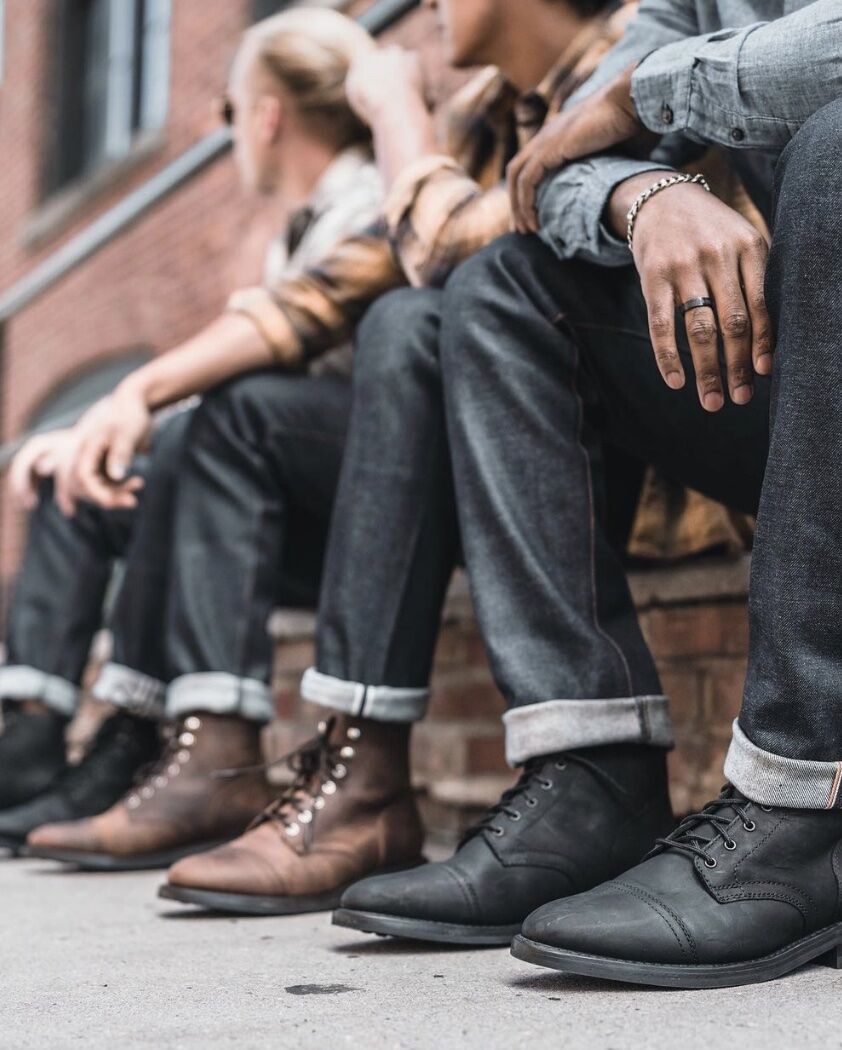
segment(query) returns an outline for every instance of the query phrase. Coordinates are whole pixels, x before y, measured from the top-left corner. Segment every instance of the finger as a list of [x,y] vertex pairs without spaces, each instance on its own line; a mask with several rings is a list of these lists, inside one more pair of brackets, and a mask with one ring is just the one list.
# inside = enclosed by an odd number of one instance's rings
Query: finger
[[741,256],[740,271],[746,303],[751,321],[752,341],[751,353],[755,371],[760,375],[768,375],[772,372],[773,351],[772,328],[765,301],[764,284],[768,253],[768,247],[764,239],[758,235],[757,241]]
[[[704,409],[711,412],[719,411],[724,405],[723,383],[720,370],[718,348],[718,329],[714,310],[708,307],[690,309],[683,317],[692,356],[699,399]],[[680,304],[692,298],[709,295],[707,289],[698,285],[699,278],[695,277],[695,284],[684,284],[679,286],[676,301]]]
[[728,389],[732,401],[738,405],[747,404],[753,395],[754,369],[752,359],[752,339],[751,320],[739,280],[738,259],[734,258],[723,261],[722,265],[709,275],[709,285],[716,304],[717,322],[722,338]]
[[60,510],[67,517],[73,517],[76,510],[76,502],[71,481],[73,465],[72,458],[61,464],[55,475],[54,488],[54,499]]
[[662,280],[654,282],[644,282],[643,291],[647,307],[650,337],[657,366],[666,384],[673,390],[681,389],[685,383],[685,376],[676,344],[674,317],[674,292],[669,282]]
[[521,171],[528,159],[528,146],[511,160],[506,168],[507,185],[513,222],[516,231],[520,233],[526,232],[519,213],[517,191],[518,179]]
[[32,469],[35,456],[32,450],[24,448],[13,459],[9,472],[9,488],[12,498],[21,506],[30,509],[31,495],[33,487]]
[[537,191],[547,172],[544,159],[536,156],[528,161],[521,171],[517,181],[518,209],[525,232],[538,232],[539,224],[536,206]]
[[72,478],[72,484],[76,495],[105,507],[109,506],[112,493],[112,487],[105,478],[102,471],[105,457],[109,444],[108,435],[102,434],[93,437],[84,443],[77,458]]
[[106,477],[112,481],[118,483],[126,480],[135,451],[134,443],[131,438],[121,434],[116,434],[111,442],[110,447],[106,449],[104,459]]

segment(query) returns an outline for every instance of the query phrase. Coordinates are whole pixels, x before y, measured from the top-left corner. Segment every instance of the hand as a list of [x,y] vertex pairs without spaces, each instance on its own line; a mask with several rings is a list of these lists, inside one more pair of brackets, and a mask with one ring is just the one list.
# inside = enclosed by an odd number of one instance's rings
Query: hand
[[635,67],[631,66],[625,72],[581,102],[563,111],[547,122],[534,138],[512,159],[507,168],[507,179],[515,228],[522,233],[537,232],[539,223],[535,205],[537,190],[548,173],[561,167],[573,160],[606,150],[637,137],[642,129],[631,95],[631,79]]
[[[684,386],[685,376],[677,348],[675,332],[675,308],[693,297],[712,297],[716,310],[705,307],[690,310],[684,318],[694,366],[699,399],[706,410],[715,412],[723,407],[724,399],[719,353],[719,336],[723,343],[729,395],[736,405],[745,405],[753,395],[753,374],[768,375],[772,368],[772,333],[764,298],[764,278],[769,246],[763,236],[748,221],[698,185],[679,184],[651,196],[638,213],[633,235],[634,257],[649,315],[649,329],[657,365],[666,383],[674,390]],[[615,232],[625,232],[625,213],[637,195],[659,178],[659,173],[649,172],[623,183],[615,190],[608,206]]]
[[137,452],[146,445],[152,426],[152,416],[144,398],[130,387],[120,387],[113,394],[94,405],[73,428],[70,452],[61,458],[56,470],[55,483],[55,499],[64,514],[72,516],[80,499],[89,500],[106,509],[131,509],[137,505],[137,493],[143,485],[143,479],[129,474],[131,462]]
[[385,110],[397,107],[404,111],[408,98],[413,105],[416,101],[426,110],[424,98],[424,82],[418,53],[406,50],[398,46],[391,46],[359,55],[353,63],[346,79],[346,94],[351,106],[359,118],[369,125],[376,124]]
[[56,469],[62,449],[69,442],[71,431],[69,427],[40,434],[36,434],[25,442],[14,457],[9,469],[9,491],[16,504],[23,509],[32,510],[37,502],[39,485],[41,481],[52,476]]

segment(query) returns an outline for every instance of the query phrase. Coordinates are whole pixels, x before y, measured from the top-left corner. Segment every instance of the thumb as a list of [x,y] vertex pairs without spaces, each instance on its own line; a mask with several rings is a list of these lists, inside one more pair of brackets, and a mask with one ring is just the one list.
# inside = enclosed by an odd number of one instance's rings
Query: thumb
[[135,451],[134,441],[128,436],[124,434],[117,434],[113,438],[105,458],[105,472],[108,479],[113,482],[120,483],[127,478]]

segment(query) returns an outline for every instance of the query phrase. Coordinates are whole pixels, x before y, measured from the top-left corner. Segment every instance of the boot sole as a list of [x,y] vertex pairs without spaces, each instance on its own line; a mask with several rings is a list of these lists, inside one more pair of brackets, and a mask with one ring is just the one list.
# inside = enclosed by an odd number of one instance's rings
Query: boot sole
[[462,945],[508,947],[521,927],[520,923],[509,926],[488,926],[466,925],[416,919],[344,908],[339,908],[333,913],[333,924],[363,932],[411,940]]
[[604,957],[555,948],[529,939],[520,934],[512,942],[511,955],[522,961],[572,974],[634,984],[681,989],[707,989],[742,986],[776,979],[810,962],[815,962],[842,970],[842,923],[838,923],[803,938],[772,954],[743,962],[717,965],[681,965],[648,963]]
[[[264,895],[242,894],[208,890],[166,883],[159,887],[158,894],[160,898],[198,906],[210,911],[243,915],[266,916],[279,916],[312,913],[333,910],[338,904],[344,891],[360,879],[355,880],[327,893],[308,895]],[[372,876],[405,871],[419,864],[413,864],[380,869],[371,873]]]
[[82,851],[63,850],[33,847],[23,847],[19,854],[31,858],[49,860],[72,866],[79,870],[93,872],[121,872],[151,870],[167,868],[177,861],[192,854],[214,849],[229,840],[216,840],[167,851],[130,856],[90,853]]

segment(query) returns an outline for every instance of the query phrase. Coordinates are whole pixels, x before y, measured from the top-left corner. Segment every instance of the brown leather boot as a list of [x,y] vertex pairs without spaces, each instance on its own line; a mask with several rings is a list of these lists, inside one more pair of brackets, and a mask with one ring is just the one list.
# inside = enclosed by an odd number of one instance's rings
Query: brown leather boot
[[319,725],[319,734],[286,759],[296,775],[292,785],[261,814],[245,834],[225,846],[181,860],[169,872],[168,881],[158,892],[162,897],[230,913],[274,915],[329,910],[337,904],[345,887],[370,873],[415,866],[420,863],[423,832],[409,777],[408,746],[409,726],[339,716]]
[[[87,870],[135,870],[166,867],[187,854],[212,847],[241,833],[273,797],[261,769],[260,725],[241,718],[202,713],[189,715],[176,725],[160,759],[130,793],[105,812],[93,818],[43,825],[27,837],[27,855],[66,862]],[[231,768],[251,767],[237,777],[216,775]]]

